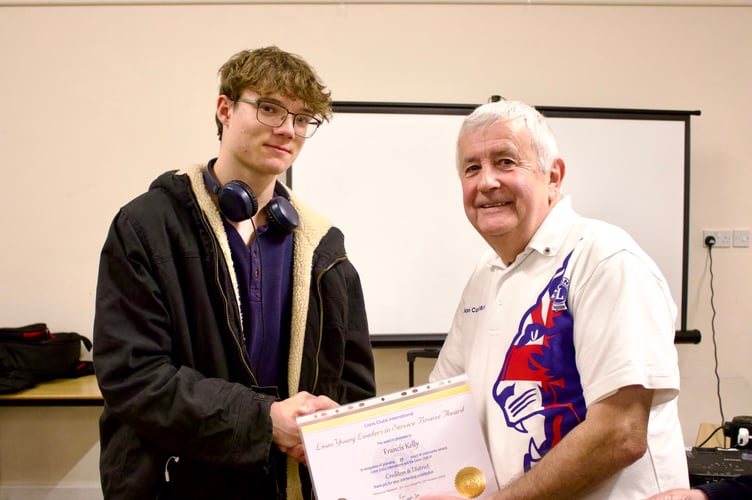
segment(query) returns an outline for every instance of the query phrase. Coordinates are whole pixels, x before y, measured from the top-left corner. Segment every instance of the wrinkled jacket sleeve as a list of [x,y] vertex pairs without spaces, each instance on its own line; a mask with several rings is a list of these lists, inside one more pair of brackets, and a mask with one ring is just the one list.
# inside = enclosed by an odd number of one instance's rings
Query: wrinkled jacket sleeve
[[[239,467],[261,463],[266,460],[271,444],[270,398],[241,384],[228,382],[220,369],[210,379],[191,365],[197,361],[196,351],[209,350],[209,355],[224,356],[223,347],[208,343],[202,344],[201,335],[216,336],[218,325],[211,302],[216,299],[196,293],[189,298],[180,292],[193,286],[204,287],[198,272],[179,269],[171,257],[172,249],[148,248],[142,239],[144,227],[122,211],[114,219],[102,251],[98,279],[94,328],[94,366],[105,402],[105,412],[110,412],[130,427],[143,439],[150,441],[158,447],[192,459]],[[181,261],[199,260],[198,250],[196,255],[180,255]],[[189,312],[193,309],[203,312],[193,317]]]

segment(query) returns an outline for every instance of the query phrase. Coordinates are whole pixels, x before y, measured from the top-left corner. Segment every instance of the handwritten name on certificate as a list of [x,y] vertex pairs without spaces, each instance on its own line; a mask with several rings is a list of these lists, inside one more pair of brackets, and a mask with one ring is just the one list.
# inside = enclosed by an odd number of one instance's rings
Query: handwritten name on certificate
[[465,375],[374,398],[298,418],[314,488],[318,500],[411,500],[423,495],[451,495],[463,498],[484,498],[492,495],[498,487]]

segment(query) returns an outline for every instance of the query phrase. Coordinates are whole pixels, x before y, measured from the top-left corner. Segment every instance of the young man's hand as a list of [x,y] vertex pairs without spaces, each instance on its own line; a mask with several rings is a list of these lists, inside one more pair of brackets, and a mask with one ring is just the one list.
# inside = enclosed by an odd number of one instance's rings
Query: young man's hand
[[296,421],[297,417],[313,413],[317,411],[334,408],[340,405],[326,396],[315,396],[307,392],[303,391],[287,399],[272,403],[270,413],[273,427],[272,438],[279,449],[301,463],[306,463],[304,450]]

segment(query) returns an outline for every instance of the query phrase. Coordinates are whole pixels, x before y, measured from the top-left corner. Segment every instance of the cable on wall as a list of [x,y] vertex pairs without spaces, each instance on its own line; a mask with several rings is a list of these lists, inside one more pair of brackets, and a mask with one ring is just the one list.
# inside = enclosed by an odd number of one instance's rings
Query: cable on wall
[[[714,356],[714,371],[716,379],[716,383],[717,395],[721,420],[721,429],[725,422],[722,400],[720,383],[720,378],[718,370],[719,366],[717,341],[716,336],[715,319],[717,313],[714,302],[715,295],[714,286],[713,260],[712,249],[716,242],[715,236],[706,236],[705,243],[708,248],[710,283],[710,288],[711,294],[710,299],[710,303],[712,311],[711,324],[712,339]],[[712,437],[718,429],[711,434]]]

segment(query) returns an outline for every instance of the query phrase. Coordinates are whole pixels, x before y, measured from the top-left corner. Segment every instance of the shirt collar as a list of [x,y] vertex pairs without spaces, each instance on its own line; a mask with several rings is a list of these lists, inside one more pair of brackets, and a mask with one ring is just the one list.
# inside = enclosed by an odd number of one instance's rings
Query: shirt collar
[[534,235],[527,247],[543,255],[550,256],[555,256],[559,251],[569,231],[572,221],[578,217],[571,204],[571,196],[565,196],[556,203]]

